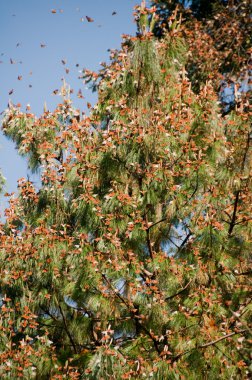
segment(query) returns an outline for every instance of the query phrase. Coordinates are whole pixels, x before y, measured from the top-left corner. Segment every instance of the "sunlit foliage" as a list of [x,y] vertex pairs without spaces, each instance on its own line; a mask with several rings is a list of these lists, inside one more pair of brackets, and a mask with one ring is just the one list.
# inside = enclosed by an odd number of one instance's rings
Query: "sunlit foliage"
[[[73,107],[66,85],[62,90],[63,99],[54,112],[46,111],[40,118],[13,105],[4,113],[3,132],[15,142],[20,154],[28,157],[30,168],[41,172],[41,189],[36,189],[32,183],[23,178],[19,179],[19,197],[10,197],[10,205],[6,212],[6,223],[1,225],[0,286],[1,297],[0,328],[0,374],[2,379],[93,379],[248,379],[251,372],[249,359],[251,338],[251,242],[252,230],[251,207],[251,116],[247,110],[247,97],[243,98],[228,115],[223,116],[214,79],[209,78],[195,90],[185,68],[193,60],[194,42],[205,35],[200,28],[191,29],[191,36],[185,37],[186,28],[177,9],[170,15],[173,26],[159,38],[153,36],[154,23],[158,21],[155,9],[142,6],[135,9],[139,25],[137,37],[124,36],[121,51],[111,51],[111,62],[96,73],[84,70],[83,77],[97,88],[99,99],[89,116],[80,117],[81,112]],[[211,54],[203,58],[212,65]]]

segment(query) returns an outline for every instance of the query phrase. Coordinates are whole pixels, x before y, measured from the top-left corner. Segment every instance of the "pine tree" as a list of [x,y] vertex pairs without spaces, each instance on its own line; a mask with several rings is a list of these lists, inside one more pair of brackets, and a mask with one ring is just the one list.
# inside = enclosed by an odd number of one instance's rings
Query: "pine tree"
[[245,92],[251,89],[251,57],[252,41],[251,37],[252,33],[251,24],[251,2],[247,0],[238,1],[234,0],[211,0],[207,1],[203,0],[179,1],[175,0],[154,0],[150,2],[156,7],[156,11],[159,18],[155,28],[155,34],[161,38],[165,30],[172,30],[174,23],[173,12],[180,12],[182,16],[184,31],[184,38],[190,46],[191,55],[187,62],[186,68],[193,87],[194,91],[199,91],[200,87],[210,79],[212,81],[216,91],[220,91],[223,95],[223,87],[228,87],[233,89],[233,100],[227,99],[221,96],[225,112],[233,108],[235,104],[240,103],[241,99],[240,92]]
[[3,122],[3,132],[15,142],[20,154],[28,157],[31,170],[41,170],[41,187],[38,191],[30,181],[19,179],[19,197],[10,199],[10,207],[6,211],[6,223],[1,226],[0,287],[2,298],[0,318],[0,373],[2,378],[49,379],[221,379],[249,378],[249,344],[251,340],[251,283],[249,279],[251,259],[251,154],[250,115],[240,107],[223,118],[214,85],[209,80],[195,93],[185,68],[189,60],[192,47],[184,37],[184,30],[179,13],[171,15],[174,27],[158,40],[152,33],[156,19],[155,9],[141,6],[135,10],[139,26],[137,37],[125,36],[121,50],[112,52],[111,60],[98,74],[87,71],[83,74],[87,81],[93,80],[100,98],[89,116],[80,117],[80,111],[74,108],[69,95],[71,90],[65,85],[62,89],[63,99],[54,112],[45,111],[40,118],[12,106],[6,111]]

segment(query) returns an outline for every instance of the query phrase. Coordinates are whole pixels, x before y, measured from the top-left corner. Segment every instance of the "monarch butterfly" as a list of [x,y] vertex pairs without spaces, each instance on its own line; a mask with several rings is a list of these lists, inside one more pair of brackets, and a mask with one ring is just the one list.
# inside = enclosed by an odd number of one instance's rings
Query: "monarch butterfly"
[[87,21],[90,22],[94,22],[94,19],[90,18],[92,17],[86,16]]
[[77,94],[77,97],[79,98],[83,98],[81,99],[85,98],[83,97],[81,89],[80,88]]

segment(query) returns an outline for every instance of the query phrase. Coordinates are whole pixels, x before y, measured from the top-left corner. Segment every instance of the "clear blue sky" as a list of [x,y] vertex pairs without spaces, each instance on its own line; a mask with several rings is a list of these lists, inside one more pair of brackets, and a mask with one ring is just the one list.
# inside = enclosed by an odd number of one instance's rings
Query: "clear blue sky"
[[[135,34],[136,27],[134,23],[132,14],[134,5],[138,4],[141,0],[47,0],[0,0],[0,32],[1,36],[0,55],[0,81],[1,85],[0,110],[1,113],[6,107],[10,98],[14,104],[21,103],[24,111],[27,104],[31,104],[31,111],[37,115],[41,115],[45,101],[49,110],[52,110],[59,101],[61,97],[52,95],[53,90],[61,88],[63,76],[74,90],[75,94],[73,96],[74,105],[82,110],[86,110],[86,103],[89,102],[93,104],[96,100],[96,95],[86,88],[79,78],[79,72],[83,67],[93,70],[98,70],[100,62],[109,60],[108,48],[120,48],[121,34]],[[28,176],[26,161],[18,156],[13,143],[0,134],[0,169],[7,180],[6,191],[10,192],[15,191],[18,178]],[[76,94],[81,89],[85,99],[77,99]],[[1,196],[0,205],[0,211],[6,204]],[[91,17],[95,21],[88,23],[85,16]],[[66,65],[62,64],[61,60],[66,60]],[[69,68],[69,75],[64,71]],[[57,13],[51,13],[54,8]],[[41,48],[41,44],[46,46]],[[13,89],[13,94],[9,94]],[[19,75],[22,79],[18,80]]]

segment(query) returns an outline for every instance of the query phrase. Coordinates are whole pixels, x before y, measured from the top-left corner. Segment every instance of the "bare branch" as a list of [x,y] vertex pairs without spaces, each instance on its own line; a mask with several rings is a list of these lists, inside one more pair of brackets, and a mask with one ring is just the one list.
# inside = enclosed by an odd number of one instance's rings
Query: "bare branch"
[[215,340],[202,345],[197,346],[189,350],[187,350],[179,354],[172,359],[172,362],[174,362],[178,360],[183,356],[192,351],[198,349],[206,348],[210,346],[214,345],[219,342],[226,339],[231,337],[235,335],[242,334],[248,331],[247,329],[243,330],[234,332],[231,333],[221,337]]
[[240,330],[242,331],[234,332],[233,332],[215,340],[200,346],[197,347],[200,348],[204,348],[208,347],[212,345],[214,345],[219,342],[232,336],[239,334],[241,334],[247,331],[248,330]]

